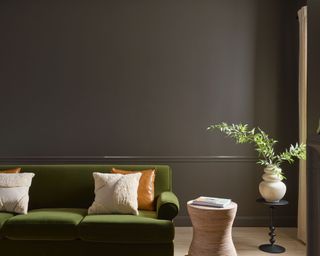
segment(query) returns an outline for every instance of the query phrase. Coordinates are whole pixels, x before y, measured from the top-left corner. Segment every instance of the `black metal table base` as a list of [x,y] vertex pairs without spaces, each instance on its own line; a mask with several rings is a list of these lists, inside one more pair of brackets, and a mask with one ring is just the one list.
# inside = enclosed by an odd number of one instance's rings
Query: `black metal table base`
[[266,244],[262,244],[264,245],[260,245],[259,248],[262,251],[270,253],[282,253],[286,251],[287,250],[283,247],[278,245]]
[[265,201],[265,200],[261,198],[257,200],[257,202],[262,203],[263,203],[269,206],[270,210],[270,223],[269,230],[270,232],[268,233],[270,238],[269,240],[270,244],[264,244],[259,246],[259,249],[262,251],[270,253],[282,253],[286,251],[287,250],[283,247],[275,244],[276,240],[275,238],[276,236],[275,229],[276,229],[273,223],[274,217],[274,210],[276,206],[287,205],[288,203],[289,202],[285,200],[281,200],[278,202],[274,202],[270,203]]

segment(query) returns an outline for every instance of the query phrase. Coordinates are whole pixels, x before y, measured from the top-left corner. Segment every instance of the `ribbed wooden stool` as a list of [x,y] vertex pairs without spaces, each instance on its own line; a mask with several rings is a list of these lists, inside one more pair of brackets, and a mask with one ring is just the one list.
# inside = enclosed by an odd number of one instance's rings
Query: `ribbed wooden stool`
[[189,249],[188,256],[235,256],[237,255],[232,238],[232,226],[237,210],[237,204],[233,202],[225,208],[219,208],[207,207],[192,205],[190,200],[187,204],[188,211],[193,227],[193,238]]

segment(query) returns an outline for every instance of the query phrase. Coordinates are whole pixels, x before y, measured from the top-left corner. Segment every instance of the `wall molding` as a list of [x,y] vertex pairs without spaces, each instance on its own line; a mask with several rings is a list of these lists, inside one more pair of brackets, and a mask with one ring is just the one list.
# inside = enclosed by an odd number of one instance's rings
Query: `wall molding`
[[119,162],[167,162],[165,163],[172,162],[182,163],[189,162],[249,162],[256,162],[258,158],[247,156],[237,156],[233,155],[225,156],[207,156],[204,155],[200,156],[0,156],[0,163],[96,163]]

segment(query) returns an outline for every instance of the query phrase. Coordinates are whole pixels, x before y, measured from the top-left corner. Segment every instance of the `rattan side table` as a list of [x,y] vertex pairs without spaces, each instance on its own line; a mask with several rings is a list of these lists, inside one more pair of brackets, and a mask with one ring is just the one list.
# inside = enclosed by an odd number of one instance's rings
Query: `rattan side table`
[[235,256],[237,255],[232,238],[232,226],[237,210],[237,204],[233,202],[225,208],[219,208],[207,207],[192,205],[192,200],[187,203],[188,212],[193,226],[193,238],[189,249],[188,256]]

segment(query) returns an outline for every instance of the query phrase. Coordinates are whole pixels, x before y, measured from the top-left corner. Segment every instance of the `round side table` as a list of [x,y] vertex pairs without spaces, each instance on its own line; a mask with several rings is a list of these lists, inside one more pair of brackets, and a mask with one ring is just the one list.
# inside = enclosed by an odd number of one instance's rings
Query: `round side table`
[[232,238],[232,226],[237,210],[237,204],[233,202],[225,208],[203,207],[205,206],[192,205],[192,200],[187,203],[188,212],[193,226],[193,238],[189,249],[188,256],[235,256],[237,255]]
[[255,201],[257,202],[269,206],[270,210],[270,220],[269,231],[270,229],[269,235],[270,239],[269,240],[270,244],[264,244],[259,246],[259,250],[270,253],[283,253],[287,250],[282,246],[278,245],[275,244],[276,241],[275,236],[276,236],[275,231],[276,229],[274,225],[274,209],[277,207],[287,205],[290,203],[286,200],[281,199],[279,202],[268,202],[264,200],[266,199],[260,198]]

